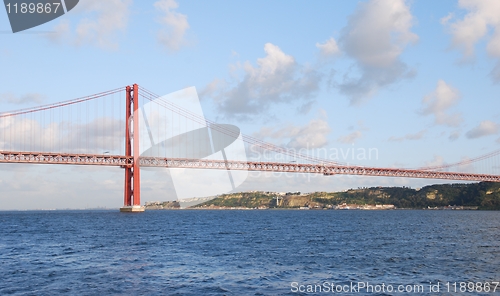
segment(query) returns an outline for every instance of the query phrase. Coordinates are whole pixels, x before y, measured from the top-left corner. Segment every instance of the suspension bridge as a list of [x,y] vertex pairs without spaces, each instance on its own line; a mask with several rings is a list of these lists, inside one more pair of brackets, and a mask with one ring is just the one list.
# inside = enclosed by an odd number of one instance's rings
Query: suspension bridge
[[[436,166],[407,169],[358,166],[323,159],[283,148],[240,133],[239,129],[229,125],[220,124],[206,119],[198,113],[178,105],[144,88],[135,84],[84,97],[42,106],[0,113],[0,163],[60,164],[73,165],[115,166],[124,168],[124,205],[120,210],[125,212],[142,211],[140,196],[140,167],[151,167],[245,171],[257,171],[333,175],[349,175],[437,179],[500,182],[498,171],[500,160],[500,150],[459,162]],[[254,153],[258,151],[280,155],[281,161],[265,161],[238,157],[232,159],[213,141],[207,146],[207,134],[218,135],[222,142],[226,142],[241,139],[245,145],[251,146]],[[205,150],[212,152],[220,150],[225,157],[219,159],[209,158]],[[175,130],[194,131],[187,136],[178,135]],[[148,138],[151,142],[145,147],[143,138]]]

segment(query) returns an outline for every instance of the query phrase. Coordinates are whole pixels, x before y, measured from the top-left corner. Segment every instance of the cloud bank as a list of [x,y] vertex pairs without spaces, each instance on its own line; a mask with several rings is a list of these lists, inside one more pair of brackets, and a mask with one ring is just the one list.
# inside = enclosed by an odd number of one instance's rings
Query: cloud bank
[[227,118],[237,118],[244,119],[251,115],[258,115],[266,112],[270,106],[278,104],[301,103],[300,111],[307,112],[311,104],[312,99],[318,90],[322,75],[314,69],[300,65],[295,61],[294,57],[283,52],[278,46],[271,43],[266,43],[264,49],[266,56],[258,59],[255,66],[247,61],[243,65],[239,64],[234,67],[239,70],[243,70],[243,76],[237,77],[235,82],[218,79],[214,80],[202,93],[212,97],[218,106],[218,110]]
[[178,4],[175,0],[161,0],[154,3],[154,7],[163,14],[158,21],[163,27],[157,33],[158,42],[170,51],[177,51],[186,43],[184,38],[186,31],[190,28],[187,18],[187,16],[176,11]]
[[431,93],[423,98],[423,102],[424,107],[420,112],[423,116],[434,115],[435,124],[455,127],[462,123],[463,119],[461,113],[456,113],[450,114],[447,110],[456,105],[460,99],[460,92],[442,80],[439,80],[435,90]]
[[64,20],[58,23],[54,28],[54,33],[47,34],[47,38],[52,41],[58,43],[66,43],[75,46],[83,46],[87,45],[96,46],[102,48],[115,50],[118,48],[117,33],[124,31],[127,26],[129,18],[130,8],[132,0],[86,0],[80,2],[71,13],[79,13],[83,16],[73,28],[68,20]]
[[259,139],[264,140],[268,139],[274,142],[278,142],[278,145],[290,148],[299,149],[305,149],[325,147],[328,143],[328,136],[331,131],[331,129],[328,123],[325,119],[312,119],[310,122],[303,126],[299,126],[291,124],[281,128],[267,127],[261,128],[259,132],[255,133],[254,136]]
[[467,11],[463,18],[452,21],[454,16],[452,13],[442,19],[442,23],[448,28],[452,38],[451,46],[462,51],[462,61],[468,61],[472,60],[475,54],[475,45],[484,38],[486,41],[486,51],[489,56],[497,60],[495,65],[490,73],[491,80],[496,83],[500,83],[500,1],[494,0],[460,0],[457,5],[462,9]]
[[6,103],[19,105],[28,104],[40,104],[44,102],[46,98],[44,95],[37,93],[29,93],[21,96],[17,96],[11,93],[3,93],[5,94],[0,94],[0,103]]
[[466,133],[466,137],[470,139],[473,139],[496,134],[500,131],[500,125],[491,121],[485,120],[487,121],[482,121],[479,125],[470,130]]
[[400,57],[407,45],[414,43],[418,40],[418,36],[410,31],[415,21],[405,0],[373,0],[360,3],[355,12],[349,19],[348,24],[341,32],[339,42],[341,50],[348,56],[355,60],[355,64],[359,73],[359,77],[344,76],[344,81],[338,85],[342,94],[349,96],[351,104],[358,104],[373,95],[382,87],[393,84],[404,78],[409,78],[415,75],[414,71],[401,61]]

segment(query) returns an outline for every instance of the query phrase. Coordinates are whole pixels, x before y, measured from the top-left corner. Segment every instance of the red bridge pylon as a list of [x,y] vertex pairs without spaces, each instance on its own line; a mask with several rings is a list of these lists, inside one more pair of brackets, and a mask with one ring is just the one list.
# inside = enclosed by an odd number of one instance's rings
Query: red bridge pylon
[[139,148],[139,122],[138,118],[139,114],[139,106],[138,85],[134,84],[132,87],[128,86],[126,88],[126,107],[125,140],[125,156],[132,160],[133,157],[133,162],[125,166],[124,206],[119,210],[122,212],[143,212],[145,209],[141,206],[140,197],[140,185]]

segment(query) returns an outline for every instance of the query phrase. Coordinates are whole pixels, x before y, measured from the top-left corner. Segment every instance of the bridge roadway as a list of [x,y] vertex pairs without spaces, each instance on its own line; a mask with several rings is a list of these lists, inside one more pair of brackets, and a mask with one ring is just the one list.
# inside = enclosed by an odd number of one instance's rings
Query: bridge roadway
[[[474,181],[483,181],[500,182],[500,175],[477,174],[467,173],[389,168],[381,168],[357,166],[345,166],[333,164],[310,164],[288,163],[257,162],[249,161],[234,161],[195,159],[163,158],[158,157],[139,157],[140,167],[157,167],[203,169],[220,169],[239,170],[296,173],[314,173],[326,175],[356,175],[386,177],[395,177],[418,178],[440,179]],[[75,154],[50,153],[42,152],[24,152],[0,151],[0,163],[57,164],[82,165],[96,165],[109,166],[132,167],[135,158],[119,155]]]

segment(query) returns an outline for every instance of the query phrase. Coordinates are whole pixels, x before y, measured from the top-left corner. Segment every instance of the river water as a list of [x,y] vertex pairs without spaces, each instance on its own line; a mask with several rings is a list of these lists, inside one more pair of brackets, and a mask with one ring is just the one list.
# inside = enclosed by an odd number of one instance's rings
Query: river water
[[[410,292],[425,295],[442,295],[459,294],[461,285],[473,283],[474,287],[467,291],[462,290],[464,295],[491,295],[496,282],[500,281],[500,212],[474,211],[451,211],[397,210],[390,211],[264,210],[169,210],[130,214],[113,211],[36,211],[0,212],[0,295],[48,295],[67,294],[90,295],[310,295],[333,294],[358,295],[395,295]],[[487,284],[490,288],[489,294],[480,289]],[[361,289],[362,285],[372,286],[372,290]],[[500,295],[499,285],[494,294]],[[395,291],[401,287],[407,290]]]

